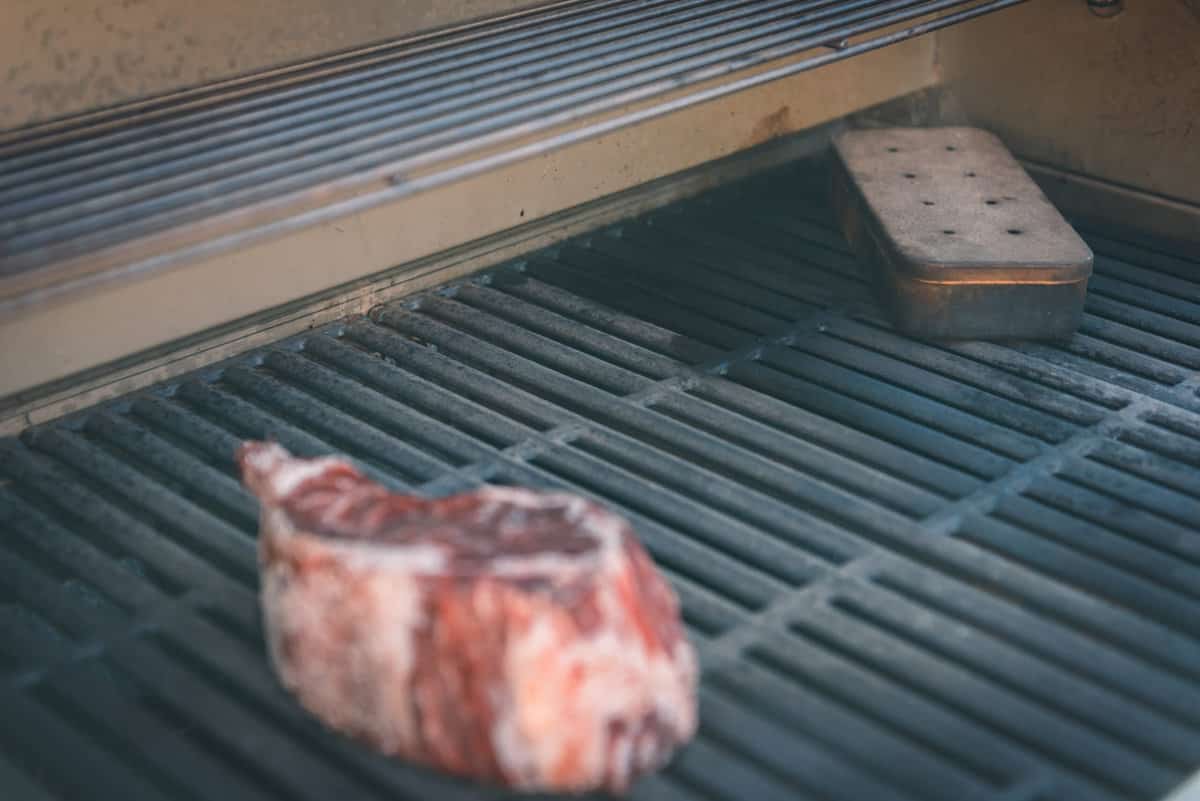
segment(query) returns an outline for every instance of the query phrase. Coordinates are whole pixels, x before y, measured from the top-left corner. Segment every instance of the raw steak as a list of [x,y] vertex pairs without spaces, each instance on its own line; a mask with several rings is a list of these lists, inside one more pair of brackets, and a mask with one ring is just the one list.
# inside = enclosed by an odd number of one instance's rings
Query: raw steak
[[623,519],[580,497],[495,487],[438,500],[391,494],[340,459],[298,460],[277,444],[251,442],[238,452],[244,482],[261,500],[260,551],[263,608],[270,655],[283,683],[322,721],[387,753],[432,765],[452,773],[526,789],[581,791],[598,788],[622,792],[636,775],[661,765],[696,730],[696,661],[679,622],[677,599]]

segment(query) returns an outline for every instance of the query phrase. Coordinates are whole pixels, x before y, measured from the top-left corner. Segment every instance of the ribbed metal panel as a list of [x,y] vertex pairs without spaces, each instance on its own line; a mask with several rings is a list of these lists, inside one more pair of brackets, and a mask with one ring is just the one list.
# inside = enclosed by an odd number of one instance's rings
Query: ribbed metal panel
[[[304,211],[303,224],[426,188],[744,88],[870,50],[1011,5],[1020,0],[636,0],[576,0],[437,35],[383,45],[217,88],[98,114],[0,137],[0,277],[17,274],[235,210],[258,210],[230,228],[262,231]],[[657,98],[656,103],[577,127],[590,117]],[[497,155],[488,149],[520,138],[524,142]],[[737,78],[737,72],[766,64],[771,70]]]
[[797,165],[575,240],[459,283],[269,347],[216,368],[31,431],[4,446],[0,466],[0,691],[9,724],[0,728],[0,781],[32,797],[167,799],[504,798],[374,756],[310,721],[276,684],[264,655],[255,594],[255,506],[234,480],[231,457],[241,438],[273,436],[301,454],[347,453],[392,487],[444,494],[489,482],[567,488],[597,497],[629,516],[678,591],[704,666],[701,735],[666,771],[636,786],[634,799],[991,799],[1007,801],[1158,799],[1200,763],[1200,291],[1198,263],[1084,231],[1097,256],[1084,330],[1066,345],[930,344],[899,338],[884,323],[823,205],[825,178],[820,166]]

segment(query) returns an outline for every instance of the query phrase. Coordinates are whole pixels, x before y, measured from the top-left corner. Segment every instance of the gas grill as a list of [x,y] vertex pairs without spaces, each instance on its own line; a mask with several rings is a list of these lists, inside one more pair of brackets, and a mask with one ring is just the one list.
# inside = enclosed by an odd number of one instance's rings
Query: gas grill
[[[344,258],[317,287],[302,276],[272,296],[255,290],[254,265],[279,279],[290,235],[358,224],[363,238],[383,229],[356,215],[497,174],[489,170],[738,92],[842,59],[867,65],[865,52],[941,28],[967,35],[978,25],[1037,17],[1036,3],[949,29],[1013,2],[694,3],[560,2],[207,86],[23,126],[0,136],[0,396],[0,607],[0,797],[10,799],[523,799],[382,758],[320,726],[278,685],[265,656],[256,595],[256,505],[234,478],[233,451],[244,438],[273,438],[300,455],[344,453],[392,489],[442,496],[489,483],[564,489],[596,498],[627,516],[678,593],[703,669],[700,734],[665,770],[636,784],[633,800],[794,799],[1009,801],[1164,799],[1200,765],[1200,249],[1177,219],[1200,220],[1185,198],[1145,204],[1150,193],[1071,171],[1075,163],[1025,161],[1095,253],[1080,331],[1057,342],[918,341],[895,333],[830,206],[829,134],[849,125],[958,122],[954,95],[932,86],[824,121],[798,120],[689,169],[465,240],[382,270],[339,238],[316,258]],[[33,340],[70,314],[107,313],[89,292],[136,299],[222,261],[241,273],[256,309],[246,314],[228,292],[205,330],[176,327],[63,356],[64,339]],[[1142,9],[1101,20],[1082,3],[1064,3],[1088,25],[1120,25]],[[153,304],[126,308],[131,330],[155,316]],[[389,217],[394,224],[438,226],[442,220]]]

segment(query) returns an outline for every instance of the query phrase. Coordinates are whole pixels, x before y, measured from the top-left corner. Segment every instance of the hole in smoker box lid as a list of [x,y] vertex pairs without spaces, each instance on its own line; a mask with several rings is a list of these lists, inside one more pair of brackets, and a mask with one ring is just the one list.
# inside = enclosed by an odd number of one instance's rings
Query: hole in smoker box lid
[[998,204],[1000,202],[994,199],[987,199],[989,200],[985,200],[985,203],[990,206],[994,206]]
[[957,150],[956,146],[951,145],[947,145],[945,149],[948,151],[955,151]]
[[1024,232],[1021,229],[1011,228],[1007,229],[1007,233],[1011,235],[1019,235]]
[[976,177],[976,173],[973,171],[969,171],[965,173],[966,177]]
[[895,147],[888,147],[886,151],[892,153],[899,152],[899,149]]
[[931,206],[936,205],[934,201],[927,200],[923,200],[922,203],[927,206]]
[[907,172],[903,174],[905,178],[909,179],[913,179],[916,177],[915,173]]
[[955,229],[943,229],[942,233],[948,235],[953,235],[957,232],[956,231]]

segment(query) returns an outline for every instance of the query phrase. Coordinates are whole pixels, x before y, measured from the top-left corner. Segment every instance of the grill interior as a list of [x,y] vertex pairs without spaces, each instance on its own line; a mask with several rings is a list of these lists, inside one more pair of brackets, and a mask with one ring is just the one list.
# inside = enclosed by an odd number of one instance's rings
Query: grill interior
[[344,452],[392,487],[443,495],[485,482],[567,488],[597,497],[629,516],[677,590],[704,668],[701,735],[666,771],[637,785],[634,799],[990,799],[1157,799],[1200,763],[1200,287],[1197,261],[1084,229],[1097,261],[1082,329],[1068,344],[923,344],[892,334],[827,212],[825,164],[805,161],[522,258],[452,286],[376,309],[177,381],[36,429],[0,445],[0,694],[11,725],[0,727],[0,783],[21,797],[220,799],[495,799],[507,797],[379,758],[320,728],[279,689],[265,660],[255,594],[255,505],[234,479],[231,454],[241,438],[273,437],[300,454]]

